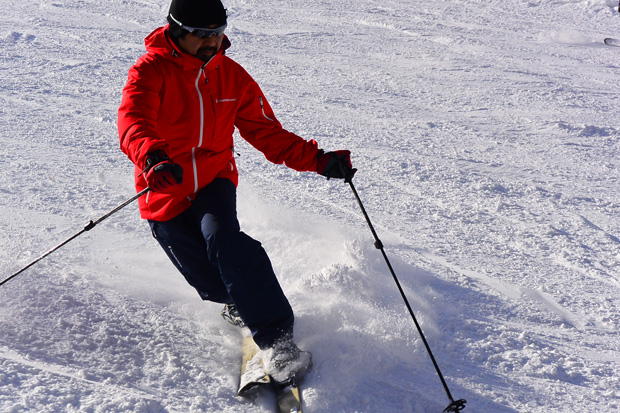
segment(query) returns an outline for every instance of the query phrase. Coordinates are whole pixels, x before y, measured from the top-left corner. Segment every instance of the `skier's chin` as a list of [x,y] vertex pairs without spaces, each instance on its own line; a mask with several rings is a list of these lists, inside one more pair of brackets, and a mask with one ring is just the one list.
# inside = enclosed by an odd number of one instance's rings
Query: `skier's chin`
[[202,48],[197,51],[196,56],[197,57],[206,62],[208,61],[216,54],[217,50],[215,48],[205,47],[207,48]]

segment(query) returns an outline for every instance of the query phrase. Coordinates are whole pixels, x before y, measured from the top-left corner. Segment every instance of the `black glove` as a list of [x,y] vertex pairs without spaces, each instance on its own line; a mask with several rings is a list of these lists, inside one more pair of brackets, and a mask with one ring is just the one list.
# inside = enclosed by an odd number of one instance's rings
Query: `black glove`
[[325,152],[321,151],[318,160],[317,172],[321,175],[326,176],[328,179],[333,178],[345,179],[345,182],[350,182],[357,170],[358,169],[352,168],[350,156],[351,152],[347,150],[337,150],[339,151]]
[[145,168],[143,171],[144,177],[149,188],[155,192],[164,193],[172,193],[179,189],[177,185],[182,183],[183,171],[181,165],[173,163],[163,150],[158,150],[147,155],[145,163]]

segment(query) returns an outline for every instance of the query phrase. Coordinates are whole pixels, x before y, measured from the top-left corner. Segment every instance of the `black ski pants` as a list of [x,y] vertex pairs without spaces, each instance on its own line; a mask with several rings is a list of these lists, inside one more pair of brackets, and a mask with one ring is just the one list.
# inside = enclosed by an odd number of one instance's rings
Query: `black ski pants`
[[172,262],[185,278],[198,292],[202,299],[222,303],[234,303],[244,321],[252,332],[255,342],[262,348],[268,348],[278,340],[288,336],[292,337],[294,317],[292,309],[280,286],[266,252],[260,243],[240,230],[236,208],[236,187],[229,179],[218,178],[200,191],[189,209],[169,221],[149,221],[153,234]]

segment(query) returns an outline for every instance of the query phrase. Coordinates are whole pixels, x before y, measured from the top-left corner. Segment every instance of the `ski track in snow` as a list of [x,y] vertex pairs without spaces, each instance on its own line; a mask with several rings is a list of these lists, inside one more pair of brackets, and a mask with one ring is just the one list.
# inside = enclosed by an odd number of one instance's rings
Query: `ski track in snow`
[[[517,0],[431,1],[225,0],[230,16],[231,55],[257,79],[282,123],[291,131],[316,139],[324,149],[350,148],[358,172],[354,181],[454,396],[469,400],[465,412],[591,412],[620,410],[620,200],[618,196],[620,50],[603,44],[604,37],[619,37],[617,2],[610,0],[525,1]],[[252,402],[236,397],[239,335],[219,317],[219,305],[202,302],[162,254],[132,204],[0,288],[0,412],[268,412],[274,401],[265,395]],[[3,149],[0,173],[0,275],[3,279],[133,195],[133,167],[117,147],[116,112],[129,66],[143,53],[143,38],[165,20],[168,0],[78,0],[0,2],[5,13],[0,25],[0,136]],[[308,412],[441,412],[449,402],[348,186],[272,164],[237,136],[240,220],[245,231],[262,241],[297,314],[296,336],[301,346],[314,352],[315,366],[305,382],[304,401]]]

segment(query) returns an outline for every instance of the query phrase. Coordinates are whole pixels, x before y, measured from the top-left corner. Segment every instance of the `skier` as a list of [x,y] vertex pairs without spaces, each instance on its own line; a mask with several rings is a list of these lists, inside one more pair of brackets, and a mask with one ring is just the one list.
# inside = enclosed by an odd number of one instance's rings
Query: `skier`
[[258,85],[240,65],[224,54],[231,44],[224,32],[227,26],[227,11],[219,0],[172,0],[167,18],[168,24],[155,30],[145,39],[146,53],[130,68],[118,115],[118,125],[121,149],[135,165],[135,182],[138,192],[148,187],[152,190],[138,200],[141,217],[148,220],[152,233],[172,262],[202,299],[225,304],[221,315],[235,325],[248,327],[263,353],[265,368],[277,382],[306,372],[311,366],[311,353],[299,349],[293,340],[293,311],[277,280],[268,257],[260,243],[241,231],[236,214],[236,186],[239,179],[234,157],[233,130],[237,128],[241,136],[273,163],[285,165],[297,171],[313,171],[329,178],[351,178],[354,173],[348,151],[323,152],[315,140],[306,140],[283,129]]

